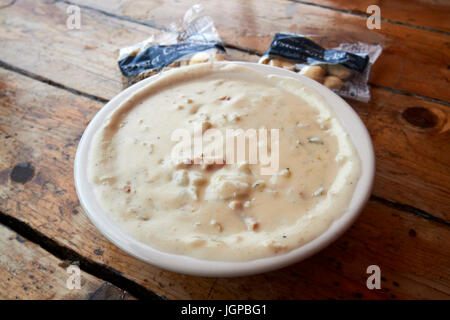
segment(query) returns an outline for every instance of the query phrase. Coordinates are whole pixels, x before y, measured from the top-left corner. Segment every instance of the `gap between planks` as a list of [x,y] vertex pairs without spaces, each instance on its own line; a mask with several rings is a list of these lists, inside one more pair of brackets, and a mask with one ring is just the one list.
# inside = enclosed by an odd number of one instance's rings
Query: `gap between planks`
[[[83,8],[112,17],[144,25],[158,29],[166,31],[170,31],[169,29],[158,25],[152,22],[146,22],[141,20],[119,15],[85,5],[78,4],[67,0],[57,0],[54,2],[60,2],[65,3],[69,5],[75,5],[81,8]],[[355,16],[367,18],[371,15],[364,12],[358,10],[354,10],[344,9],[323,5],[301,0],[286,0],[290,2],[301,4],[338,12]],[[422,30],[446,35],[450,35],[450,32],[446,31],[423,26],[413,24],[386,18],[381,17],[380,20],[387,23],[399,25]]]
[[42,76],[14,66],[1,60],[0,61],[0,68],[14,72],[35,80],[45,83],[49,85],[69,92],[73,94],[81,96],[97,102],[103,103],[107,103],[109,100],[90,94],[71,88],[61,84]]
[[[75,5],[81,8],[110,17],[129,22],[150,27],[161,31],[174,32],[165,27],[150,21],[145,21],[112,13],[99,9],[65,0],[56,0],[56,2],[60,2],[69,5]],[[450,106],[450,102],[448,102],[441,100],[418,94],[383,86],[372,84],[369,82],[370,85],[379,89],[396,93],[408,96],[413,96],[420,99],[440,104],[446,106]],[[366,17],[369,15],[354,11],[335,8],[311,3],[298,0],[288,0],[290,2],[319,7],[326,9],[337,11],[358,16]],[[380,19],[383,21],[395,24],[407,26],[432,32],[442,33],[450,36],[450,32],[412,25],[398,21],[386,19]],[[224,42],[225,48],[233,49],[241,52],[260,57],[261,55],[255,50],[248,48],[244,48],[228,43]]]
[[370,200],[381,204],[385,206],[390,207],[402,212],[407,212],[423,218],[429,220],[442,224],[448,227],[450,227],[450,221],[447,221],[441,218],[435,216],[425,211],[406,204],[399,203],[390,201],[381,197],[375,196],[376,195],[371,195]]
[[[370,15],[362,11],[357,10],[343,9],[315,3],[310,2],[301,0],[287,0],[287,1],[301,4],[320,8],[334,11],[342,13],[356,16],[366,18],[370,16]],[[450,32],[445,31],[423,26],[408,23],[391,19],[380,17],[380,21],[384,22],[404,26],[422,30],[446,35],[450,35]]]
[[138,298],[144,300],[165,300],[165,297],[160,296],[137,283],[125,277],[118,271],[110,267],[100,263],[95,262],[79,254],[75,251],[69,248],[60,245],[54,240],[34,229],[26,223],[16,218],[10,216],[0,211],[0,224],[4,225],[23,237],[34,243],[62,261],[79,262],[80,269],[98,278],[108,282]]

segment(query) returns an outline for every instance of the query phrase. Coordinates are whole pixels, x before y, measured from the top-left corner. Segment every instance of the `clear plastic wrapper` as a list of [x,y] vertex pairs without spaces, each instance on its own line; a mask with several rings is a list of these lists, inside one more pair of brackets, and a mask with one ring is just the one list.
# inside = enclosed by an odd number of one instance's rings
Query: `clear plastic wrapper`
[[159,32],[152,35],[146,40],[131,46],[120,49],[118,60],[118,64],[123,76],[124,81],[124,86],[128,86],[145,78],[155,74],[161,71],[180,66],[206,62],[213,60],[227,60],[226,52],[218,33],[211,18],[203,14],[203,9],[201,5],[193,5],[186,13],[183,19],[178,23],[173,23],[168,30]]
[[285,33],[279,33],[275,35],[269,48],[258,62],[288,69],[295,72],[298,72],[321,83],[342,96],[360,101],[367,102],[370,100],[370,92],[368,83],[371,67],[381,53],[382,49],[381,45],[377,44],[369,44],[361,42],[349,43],[342,43],[333,48],[324,48],[314,41],[318,36],[309,36]]

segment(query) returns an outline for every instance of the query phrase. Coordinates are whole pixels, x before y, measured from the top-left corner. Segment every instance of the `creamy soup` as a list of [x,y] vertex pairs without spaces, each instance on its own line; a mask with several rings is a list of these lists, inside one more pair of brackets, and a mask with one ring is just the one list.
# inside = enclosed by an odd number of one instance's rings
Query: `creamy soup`
[[[95,136],[89,158],[89,178],[94,187],[96,197],[104,210],[132,237],[162,251],[210,260],[243,261],[273,256],[298,248],[323,233],[347,208],[360,175],[360,159],[347,133],[331,109],[318,93],[294,79],[262,74],[232,63],[215,63],[198,65],[169,71],[133,95],[114,112]],[[267,129],[267,139],[257,138],[257,149],[266,151],[272,161],[265,163],[236,158],[226,152],[219,157],[224,161],[201,162],[205,148],[182,159],[174,157],[174,150],[186,141],[174,139],[174,132],[180,129],[201,137],[212,129],[226,136],[227,129]],[[202,147],[219,144],[226,151],[227,139],[205,140]],[[250,136],[243,139],[247,143],[246,156],[250,154]],[[270,129],[278,130],[277,140],[272,139],[275,135]],[[262,170],[271,166],[273,170],[268,174]]]

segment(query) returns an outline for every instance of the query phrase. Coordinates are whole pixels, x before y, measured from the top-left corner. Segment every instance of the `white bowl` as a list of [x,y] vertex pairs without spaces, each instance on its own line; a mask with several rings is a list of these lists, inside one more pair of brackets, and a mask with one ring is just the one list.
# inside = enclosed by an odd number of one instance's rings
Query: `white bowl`
[[90,122],[81,139],[77,150],[74,167],[75,184],[80,203],[92,222],[110,241],[123,250],[139,259],[161,268],[181,273],[199,276],[212,276],[216,277],[231,276],[241,276],[265,272],[283,267],[305,259],[329,245],[347,230],[355,220],[370,196],[375,172],[375,160],[373,147],[368,131],[355,111],[340,97],[324,86],[306,77],[284,69],[260,64],[241,62],[232,62],[266,74],[273,74],[292,78],[314,89],[323,96],[334,111],[349,134],[359,154],[361,161],[361,174],[349,206],[346,212],[336,219],[326,231],[310,242],[287,253],[266,258],[241,262],[227,262],[203,260],[186,256],[167,253],[156,249],[135,239],[123,232],[120,228],[99,205],[94,194],[92,186],[88,181],[87,172],[88,155],[94,134],[99,130],[106,119],[120,104],[135,92],[158,78],[159,74],[143,80],[121,92],[105,105]]

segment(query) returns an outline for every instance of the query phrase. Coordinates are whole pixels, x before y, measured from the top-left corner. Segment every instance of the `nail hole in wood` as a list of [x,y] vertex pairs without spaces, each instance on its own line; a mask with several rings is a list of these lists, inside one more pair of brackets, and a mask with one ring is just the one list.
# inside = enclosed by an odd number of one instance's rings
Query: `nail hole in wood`
[[13,169],[10,175],[11,180],[15,182],[24,183],[28,181],[33,177],[35,169],[34,168],[30,163],[18,163]]

